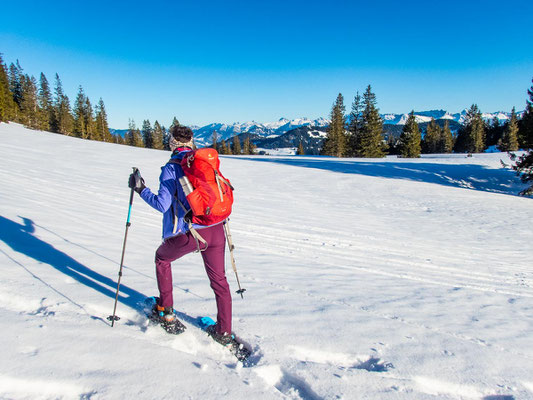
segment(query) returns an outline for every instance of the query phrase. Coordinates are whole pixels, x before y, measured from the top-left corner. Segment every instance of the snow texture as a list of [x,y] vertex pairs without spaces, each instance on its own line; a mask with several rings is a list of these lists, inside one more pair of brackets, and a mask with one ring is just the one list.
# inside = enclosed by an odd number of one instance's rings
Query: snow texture
[[[141,305],[145,296],[158,294],[154,273],[154,252],[161,240],[161,216],[135,195],[126,250],[124,271],[117,312],[121,319],[112,328],[106,319],[112,312],[129,199],[127,180],[133,166],[140,168],[147,185],[155,190],[160,168],[169,158],[168,152],[87,141],[2,123],[0,127],[0,332],[0,398],[5,399],[410,399],[533,399],[533,343],[532,200],[514,195],[523,187],[511,171],[501,168],[500,159],[509,162],[507,154],[443,155],[412,159],[340,159],[321,157],[222,157],[222,170],[236,188],[231,225],[241,283],[247,290],[243,299],[234,294],[234,331],[254,349],[254,366],[244,367],[225,349],[211,340],[195,323],[197,316],[215,316],[215,303],[199,254],[191,254],[173,263],[175,306],[189,329],[180,336],[172,336],[146,321]],[[234,292],[237,285],[228,261],[227,276]]]

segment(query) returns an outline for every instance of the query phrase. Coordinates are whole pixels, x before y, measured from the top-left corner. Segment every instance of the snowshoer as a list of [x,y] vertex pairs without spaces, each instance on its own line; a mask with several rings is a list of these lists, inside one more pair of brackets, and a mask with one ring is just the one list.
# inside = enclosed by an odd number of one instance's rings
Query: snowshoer
[[193,150],[193,131],[187,127],[181,126],[173,126],[170,130],[170,136],[169,143],[172,153],[170,161],[161,168],[159,192],[155,194],[148,188],[139,173],[130,175],[129,187],[134,189],[143,200],[155,209],[163,213],[162,229],[163,233],[163,242],[156,251],[155,258],[157,283],[160,295],[154,308],[154,315],[165,329],[173,334],[186,329],[177,319],[173,309],[173,292],[171,263],[189,253],[200,250],[209,280],[215,296],[217,308],[217,320],[213,331],[208,333],[217,341],[223,343],[231,340],[232,324],[232,301],[230,289],[225,274],[225,238],[223,222],[208,226],[199,225],[191,223],[191,215],[183,209],[190,209],[179,179],[185,175],[179,162]]

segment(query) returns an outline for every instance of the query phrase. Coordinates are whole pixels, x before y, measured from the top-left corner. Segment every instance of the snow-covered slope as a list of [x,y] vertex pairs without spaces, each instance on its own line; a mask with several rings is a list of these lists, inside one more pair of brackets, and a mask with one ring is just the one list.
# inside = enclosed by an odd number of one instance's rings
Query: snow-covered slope
[[[160,215],[135,196],[118,308],[120,319],[113,329],[105,319],[112,311],[129,197],[126,182],[132,166],[139,167],[149,187],[155,189],[161,165],[169,158],[166,152],[87,141],[0,123],[0,349],[0,398],[7,399],[404,399],[533,399],[533,339],[532,200],[513,195],[522,187],[513,173],[500,167],[501,154],[436,156],[413,160],[405,159],[354,160],[313,157],[222,157],[222,170],[235,186],[236,203],[231,222],[241,283],[247,289],[244,300],[234,296],[234,330],[254,347],[256,365],[246,369],[194,325],[194,317],[215,314],[214,300],[198,253],[173,263],[175,305],[189,329],[177,338],[146,322],[139,305],[144,296],[156,294],[153,259],[161,237]],[[235,279],[229,266],[228,280],[235,291]]]

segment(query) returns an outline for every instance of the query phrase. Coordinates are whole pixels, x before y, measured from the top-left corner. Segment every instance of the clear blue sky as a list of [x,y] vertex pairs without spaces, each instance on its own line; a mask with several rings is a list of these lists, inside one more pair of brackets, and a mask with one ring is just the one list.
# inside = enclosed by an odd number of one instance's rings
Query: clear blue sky
[[38,77],[43,71],[52,84],[57,71],[72,102],[80,84],[94,104],[101,96],[106,104],[111,128],[126,128],[131,117],[139,126],[145,118],[168,126],[175,115],[183,124],[203,125],[212,122],[274,121],[282,117],[327,117],[338,92],[343,93],[348,111],[355,94],[371,84],[376,94],[380,111],[402,113],[416,110],[443,109],[456,113],[476,102],[483,111],[510,111],[513,106],[523,109],[533,74],[533,34],[531,28],[533,1],[449,1],[445,2],[411,1],[250,1],[69,1],[20,1],[3,2],[0,20],[0,51],[8,64],[18,59],[26,73]]

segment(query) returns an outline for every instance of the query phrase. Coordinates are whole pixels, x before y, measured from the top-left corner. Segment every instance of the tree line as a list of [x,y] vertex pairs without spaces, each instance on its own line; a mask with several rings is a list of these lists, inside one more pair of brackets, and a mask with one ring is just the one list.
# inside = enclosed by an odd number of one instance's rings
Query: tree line
[[7,67],[0,52],[0,122],[12,121],[23,124],[29,128],[49,131],[61,134],[75,136],[86,139],[110,142],[117,142],[109,130],[105,106],[101,97],[94,107],[80,85],[73,109],[68,97],[64,92],[62,82],[58,74],[55,75],[54,87],[52,88],[45,74],[41,72],[39,82],[34,76],[26,75],[18,60]]
[[239,136],[235,135],[231,141],[229,140],[227,141],[223,139],[219,141],[218,138],[218,133],[214,130],[212,137],[212,146],[219,154],[226,155],[251,155],[256,154],[256,146],[251,142],[249,133],[244,135],[244,139],[242,145]]
[[511,118],[502,125],[496,117],[488,123],[483,120],[481,111],[474,103],[466,113],[464,125],[455,133],[451,132],[448,120],[440,125],[432,118],[424,132],[420,129],[413,110],[409,116],[398,139],[392,135],[386,140],[383,131],[383,121],[379,114],[376,97],[369,84],[362,96],[357,92],[354,98],[350,114],[346,117],[343,95],[339,94],[334,103],[330,114],[331,122],[320,154],[338,157],[352,157],[381,158],[388,154],[396,154],[402,157],[415,158],[422,154],[441,153],[479,153],[491,146],[497,146],[500,151],[515,151],[520,148],[529,149],[533,147],[533,112],[531,104],[533,100],[533,86],[528,90],[529,98],[526,102],[526,108],[521,119],[517,116],[515,108],[511,109]]

